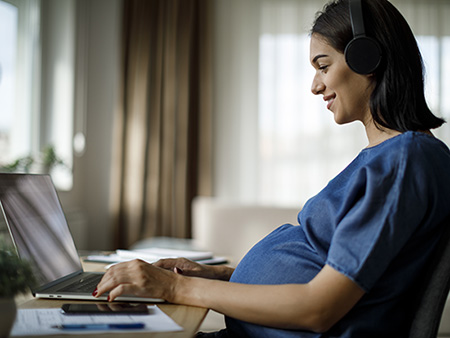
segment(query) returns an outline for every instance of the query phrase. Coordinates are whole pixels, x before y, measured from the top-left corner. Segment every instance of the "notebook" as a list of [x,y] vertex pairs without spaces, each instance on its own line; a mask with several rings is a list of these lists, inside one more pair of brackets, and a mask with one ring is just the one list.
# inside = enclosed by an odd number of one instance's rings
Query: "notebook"
[[[31,291],[36,298],[74,299],[83,300],[106,300],[107,294],[95,299],[92,293],[104,273],[88,272],[83,271],[79,256],[62,209],[56,190],[49,175],[0,173],[0,206],[13,242],[20,257],[30,262],[38,284]],[[124,295],[115,299],[119,301],[144,302],[160,302],[164,300],[159,299]]]

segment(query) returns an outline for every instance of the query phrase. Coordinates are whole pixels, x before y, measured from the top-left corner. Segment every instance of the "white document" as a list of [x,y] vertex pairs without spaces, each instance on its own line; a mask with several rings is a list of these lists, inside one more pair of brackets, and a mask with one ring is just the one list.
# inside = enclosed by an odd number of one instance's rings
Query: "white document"
[[[103,255],[90,255],[85,258],[84,261],[91,262],[107,263],[111,263],[111,264],[130,261],[139,257],[133,256],[124,257],[127,255],[120,256],[114,252],[113,254]],[[223,264],[228,263],[228,259],[225,257],[220,257],[215,256],[208,259],[204,259],[196,260],[197,263],[214,265],[215,264]],[[142,257],[138,258],[151,264],[160,259],[147,259]],[[168,257],[163,257],[166,258]]]
[[[183,329],[161,310],[156,305],[148,306],[149,310],[149,315],[110,315],[64,315],[59,308],[43,309],[18,309],[17,316],[10,336],[21,336],[25,335],[29,336],[67,334],[86,334],[112,332],[124,332],[128,333],[139,332],[165,332],[182,331]],[[87,325],[94,324],[126,324],[129,323],[143,323],[146,327],[139,329],[106,329],[102,330],[96,329],[95,330],[81,329],[72,330],[56,328],[61,325],[74,324],[83,324]]]
[[204,251],[196,251],[172,249],[160,248],[153,248],[130,250],[118,250],[114,253],[106,255],[90,255],[85,258],[85,261],[108,263],[116,263],[129,261],[135,259],[140,259],[152,264],[160,259],[167,258],[178,258],[183,257],[197,262],[203,264],[222,264],[227,263],[227,259],[224,257],[215,257],[212,252]]
[[212,252],[198,251],[180,250],[176,249],[154,248],[145,248],[147,249],[125,250],[116,250],[116,254],[120,257],[127,259],[133,259],[137,258],[144,259],[148,261],[156,261],[162,258],[177,258],[182,257],[187,258],[193,260],[198,260],[211,259],[213,256]]

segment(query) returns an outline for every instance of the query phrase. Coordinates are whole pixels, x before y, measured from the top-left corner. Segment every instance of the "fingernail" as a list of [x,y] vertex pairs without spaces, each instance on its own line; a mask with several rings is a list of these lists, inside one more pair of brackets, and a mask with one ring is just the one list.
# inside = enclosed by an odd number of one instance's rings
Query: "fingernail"
[[97,296],[98,292],[97,288],[93,291],[92,295],[95,297]]
[[107,298],[107,302],[110,302],[110,296],[108,294]]
[[175,267],[174,270],[175,273],[179,274],[183,274],[183,270],[177,267]]

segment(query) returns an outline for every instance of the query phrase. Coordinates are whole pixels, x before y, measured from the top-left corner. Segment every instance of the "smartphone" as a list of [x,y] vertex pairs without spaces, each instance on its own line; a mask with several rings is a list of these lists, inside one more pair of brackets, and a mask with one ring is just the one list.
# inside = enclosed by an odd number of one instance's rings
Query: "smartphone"
[[61,308],[62,313],[68,315],[97,315],[120,314],[149,314],[148,308],[146,304],[115,303],[80,303],[78,304],[63,304]]

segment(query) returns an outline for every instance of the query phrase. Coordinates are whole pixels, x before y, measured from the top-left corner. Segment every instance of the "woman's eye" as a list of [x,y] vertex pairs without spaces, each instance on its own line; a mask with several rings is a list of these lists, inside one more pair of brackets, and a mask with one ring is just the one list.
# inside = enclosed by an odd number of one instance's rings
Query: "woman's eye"
[[329,67],[326,65],[322,65],[324,66],[320,66],[318,69],[322,71],[324,71]]

